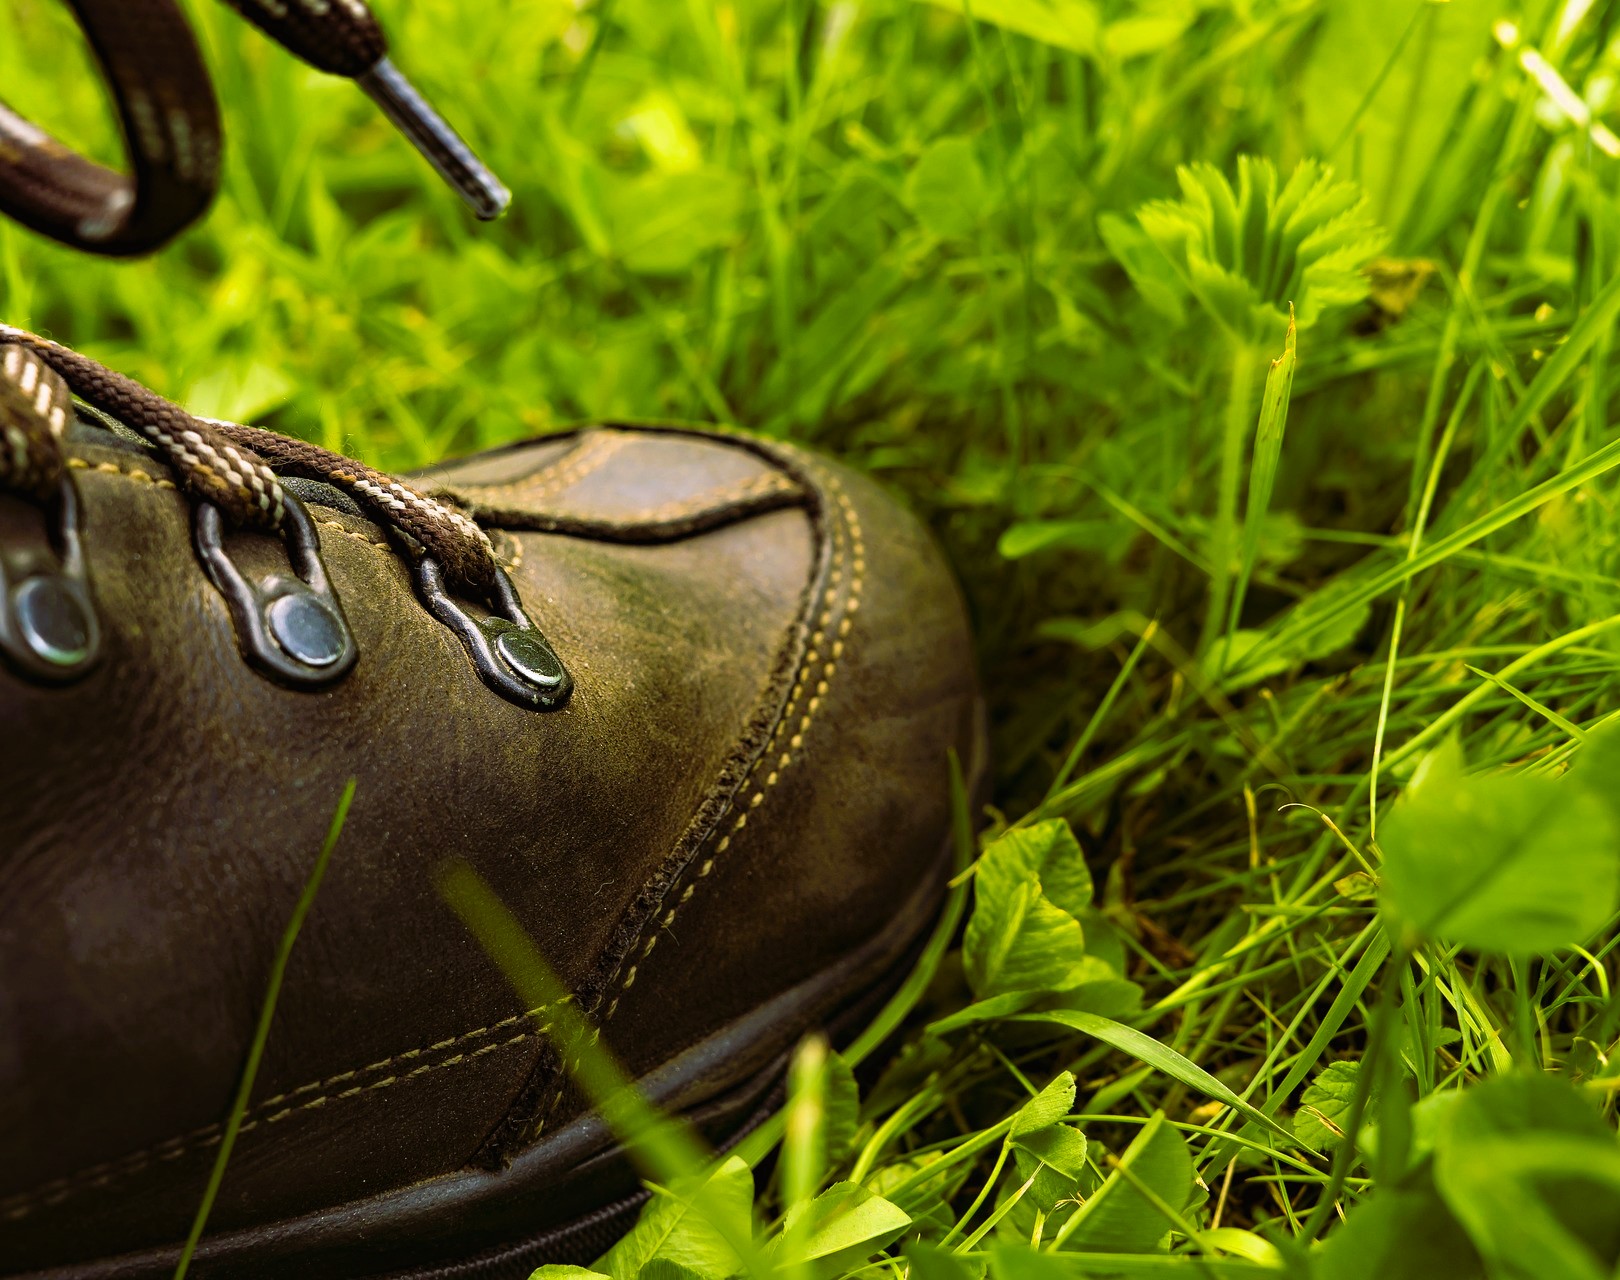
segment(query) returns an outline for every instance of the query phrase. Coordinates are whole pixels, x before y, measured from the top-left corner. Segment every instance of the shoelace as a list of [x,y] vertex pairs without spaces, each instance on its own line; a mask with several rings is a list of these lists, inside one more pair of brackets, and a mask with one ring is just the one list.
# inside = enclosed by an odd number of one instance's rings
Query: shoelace
[[[297,687],[324,687],[348,672],[358,656],[340,602],[326,574],[313,524],[300,502],[284,489],[279,475],[297,476],[335,487],[397,538],[413,561],[417,591],[430,613],[459,637],[484,682],[504,697],[529,707],[548,710],[567,701],[572,680],[529,617],[483,530],[468,515],[360,462],[266,430],[196,417],[134,381],[58,344],[11,326],[0,325],[0,489],[55,509],[57,568],[8,582],[4,557],[0,557],[0,650],[28,675],[55,681],[77,678],[94,663],[100,636],[78,530],[78,498],[69,475],[64,442],[74,396],[139,434],[159,451],[180,489],[196,503],[196,550],[209,577],[227,601],[245,657],[272,678]],[[224,524],[282,537],[294,572],[251,581],[234,564],[223,545]],[[478,600],[488,612],[470,613],[453,598],[457,593]]]
[[0,346],[0,447],[0,487],[43,501],[49,501],[57,492],[65,473],[65,457],[61,445],[72,410],[70,394],[62,378],[28,349],[15,345]]
[[275,534],[282,529],[287,505],[274,465],[285,473],[327,483],[343,491],[378,522],[406,535],[439,563],[450,587],[484,596],[494,583],[497,566],[491,542],[481,528],[463,513],[361,463],[309,443],[251,426],[201,419],[128,378],[72,350],[21,329],[0,325],[8,470],[0,471],[0,485],[37,496],[53,491],[63,473],[62,438],[71,408],[67,390],[145,437],[161,451],[183,492],[218,507],[231,525]]
[[[0,103],[0,211],[44,234],[95,254],[134,255],[156,249],[202,215],[217,192],[222,141],[219,112],[210,78],[188,23],[174,0],[68,0],[103,70],[119,114],[133,173],[128,177],[78,156]],[[226,0],[235,10],[293,54],[321,71],[355,79],[481,218],[496,217],[510,200],[506,189],[390,62],[385,35],[363,0]]]
[[[296,687],[323,688],[351,670],[358,652],[321,557],[319,537],[301,503],[283,488],[278,472],[338,488],[399,540],[414,559],[415,588],[430,613],[459,637],[484,683],[515,703],[542,709],[563,705],[572,685],[567,672],[529,618],[482,528],[461,512],[353,459],[263,429],[199,418],[128,378],[50,340],[0,323],[0,491],[26,496],[51,510],[50,554],[25,556],[19,568],[0,553],[0,654],[29,676],[48,681],[76,680],[95,663],[101,639],[78,523],[79,503],[63,447],[74,396],[145,438],[161,455],[196,510],[195,545],[204,570],[228,603],[244,657],[272,678]],[[201,214],[217,187],[220,141],[217,105],[191,31],[174,0],[69,0],[111,84],[133,163],[130,179],[76,156],[0,104],[0,211],[76,247],[103,254],[133,254],[156,247]],[[388,61],[383,33],[362,0],[226,0],[249,20],[319,70],[355,78],[483,218],[499,214],[509,194]],[[294,572],[251,580],[232,560],[223,541],[226,525],[280,536]],[[469,613],[454,597],[457,592],[479,600],[488,612]]]

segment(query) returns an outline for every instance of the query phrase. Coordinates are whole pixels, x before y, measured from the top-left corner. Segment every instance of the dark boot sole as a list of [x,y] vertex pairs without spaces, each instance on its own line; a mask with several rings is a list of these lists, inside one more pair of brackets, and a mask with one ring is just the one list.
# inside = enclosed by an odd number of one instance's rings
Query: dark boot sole
[[[545,1263],[589,1263],[629,1229],[646,1197],[633,1162],[599,1117],[586,1114],[555,1131],[501,1171],[470,1169],[311,1215],[208,1237],[195,1253],[190,1274],[198,1280],[363,1280],[520,1280]],[[888,927],[853,954],[728,1026],[637,1082],[646,1096],[661,1109],[683,1116],[718,1150],[733,1146],[781,1106],[782,1081],[793,1046],[808,1031],[822,1027],[837,1044],[859,1032],[910,972],[938,914],[951,861],[949,837],[936,869],[897,911]],[[160,1280],[173,1274],[179,1250],[168,1247],[16,1276],[13,1280]]]

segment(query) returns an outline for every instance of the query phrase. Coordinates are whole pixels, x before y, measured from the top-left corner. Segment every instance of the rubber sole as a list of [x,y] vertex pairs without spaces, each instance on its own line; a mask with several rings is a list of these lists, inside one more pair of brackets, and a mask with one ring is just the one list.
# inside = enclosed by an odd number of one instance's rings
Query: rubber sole
[[[414,1280],[521,1280],[542,1263],[589,1263],[630,1227],[646,1197],[634,1164],[599,1117],[588,1113],[553,1132],[500,1171],[468,1169],[315,1214],[204,1238],[189,1273],[201,1280]],[[645,1095],[659,1108],[682,1116],[719,1151],[736,1143],[778,1108],[787,1061],[802,1035],[821,1027],[836,1043],[849,1040],[865,1025],[908,974],[937,915],[950,863],[948,842],[932,874],[925,876],[884,929],[855,952],[722,1029],[637,1082]],[[14,1276],[10,1280],[160,1280],[173,1275],[179,1249],[168,1247]]]

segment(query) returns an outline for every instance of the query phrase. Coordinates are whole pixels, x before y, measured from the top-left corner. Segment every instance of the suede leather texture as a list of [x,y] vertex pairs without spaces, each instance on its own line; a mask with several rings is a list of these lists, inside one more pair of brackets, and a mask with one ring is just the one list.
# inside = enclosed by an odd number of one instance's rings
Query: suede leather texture
[[[285,690],[245,665],[224,604],[194,557],[189,507],[150,454],[109,437],[76,441],[72,468],[107,652],[91,676],[62,689],[0,672],[0,1274],[62,1267],[180,1240],[201,1194],[264,993],[269,964],[347,778],[357,794],[330,871],[294,951],[255,1092],[209,1229],[240,1229],[318,1212],[477,1165],[497,1169],[580,1111],[538,1012],[528,1011],[436,892],[434,874],[449,858],[466,859],[513,910],[632,1074],[641,1075],[858,948],[934,870],[949,825],[947,751],[974,752],[977,693],[961,597],[926,532],[868,480],[797,448],[683,429],[610,427],[515,446],[414,477],[480,516],[532,616],[577,682],[567,707],[544,714],[511,705],[482,685],[460,643],[416,601],[404,556],[365,519],[313,505],[323,555],[361,650],[354,672],[323,692]],[[234,534],[228,545],[243,567],[269,573],[282,562],[274,539]],[[0,530],[21,538],[16,500],[1,499]]]

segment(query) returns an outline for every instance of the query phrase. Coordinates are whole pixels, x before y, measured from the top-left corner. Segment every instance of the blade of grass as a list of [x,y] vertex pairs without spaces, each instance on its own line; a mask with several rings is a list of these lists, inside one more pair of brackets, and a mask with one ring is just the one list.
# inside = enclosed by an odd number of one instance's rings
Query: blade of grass
[[1263,393],[1261,413],[1254,448],[1244,521],[1240,569],[1232,594],[1227,623],[1227,653],[1238,626],[1242,609],[1258,558],[1263,522],[1270,506],[1285,431],[1293,379],[1297,363],[1295,319],[1291,305],[1283,354],[1271,363]]
[[1082,1032],[1123,1052],[1164,1074],[1231,1108],[1274,1134],[1290,1145],[1297,1145],[1294,1135],[1263,1112],[1244,1100],[1219,1080],[1179,1053],[1153,1038],[1122,1023],[1091,1013],[1068,1008],[1014,1015],[1006,1020],[1012,1022],[1053,1024]]
[[291,952],[320,888],[348,814],[355,793],[356,781],[351,778],[342,791],[321,850],[282,936],[272,963],[267,989],[235,1097],[203,1195],[174,1272],[174,1280],[184,1280],[207,1223],[246,1112],[269,1034]]
[[649,1178],[687,1199],[693,1210],[703,1216],[738,1256],[748,1274],[763,1277],[770,1271],[750,1235],[735,1230],[727,1207],[717,1201],[712,1183],[702,1175],[713,1159],[705,1144],[683,1120],[659,1111],[640,1092],[596,1036],[596,1032],[518,920],[468,863],[457,860],[442,866],[437,877],[441,895],[503,973],[529,1009],[545,1008],[553,1042],[575,1081]]

